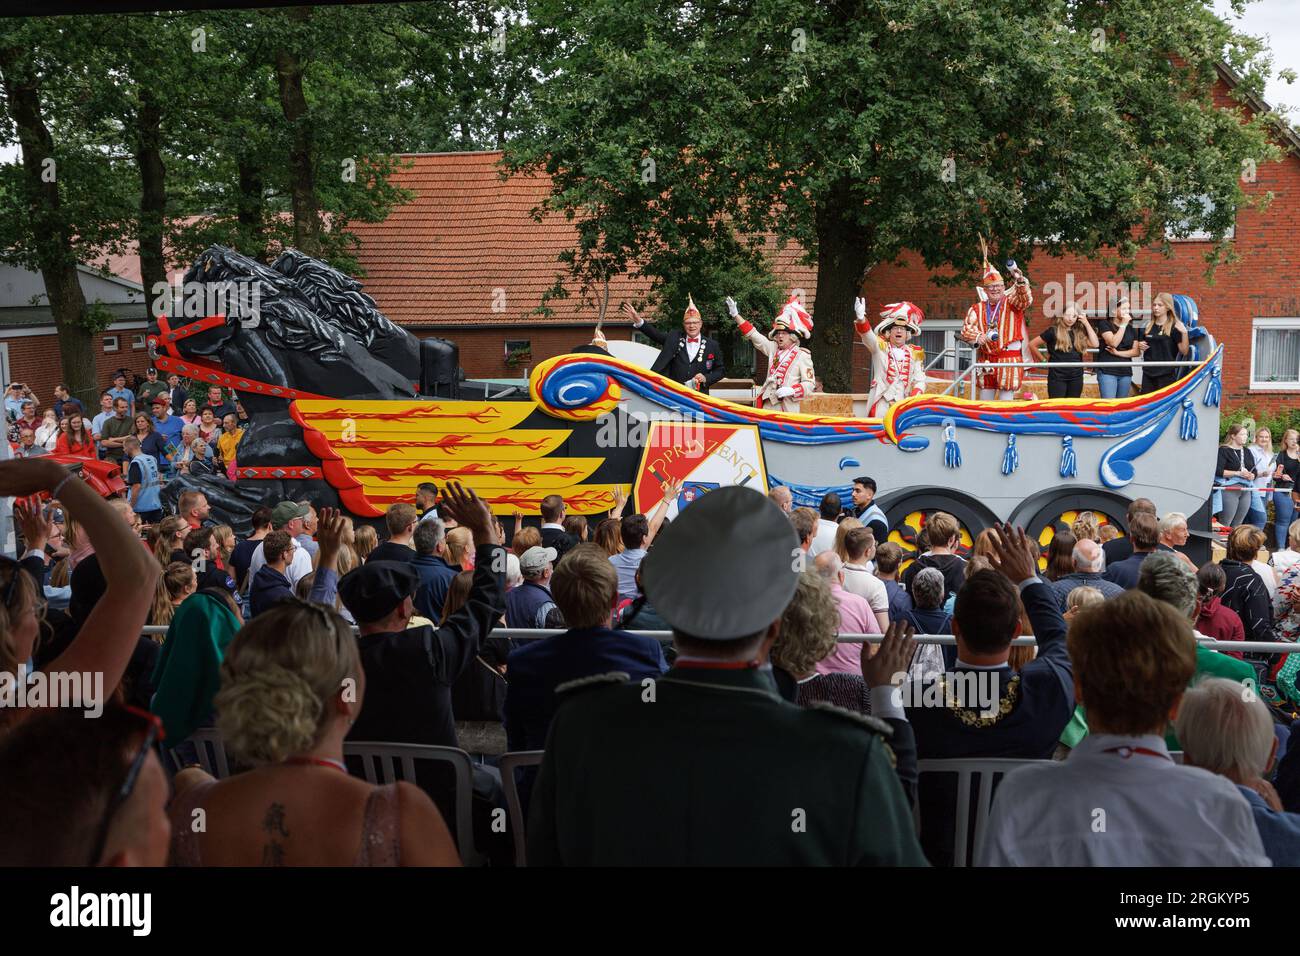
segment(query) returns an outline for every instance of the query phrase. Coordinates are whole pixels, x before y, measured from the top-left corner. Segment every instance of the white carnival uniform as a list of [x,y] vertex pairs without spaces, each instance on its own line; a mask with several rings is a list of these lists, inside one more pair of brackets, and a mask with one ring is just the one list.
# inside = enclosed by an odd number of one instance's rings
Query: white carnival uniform
[[[811,354],[808,350],[795,345],[782,352],[778,351],[775,342],[761,333],[747,320],[740,324],[741,333],[768,359],[768,373],[759,393],[758,408],[776,408],[785,412],[799,412],[801,400],[815,390],[815,375]],[[785,385],[794,388],[794,395],[781,399],[776,398],[776,391]]]
[[872,331],[861,333],[861,340],[871,354],[872,381],[867,398],[868,416],[874,418],[883,417],[892,405],[908,397],[921,394],[925,391],[924,350],[917,346],[907,345],[901,347],[890,345],[885,338]]

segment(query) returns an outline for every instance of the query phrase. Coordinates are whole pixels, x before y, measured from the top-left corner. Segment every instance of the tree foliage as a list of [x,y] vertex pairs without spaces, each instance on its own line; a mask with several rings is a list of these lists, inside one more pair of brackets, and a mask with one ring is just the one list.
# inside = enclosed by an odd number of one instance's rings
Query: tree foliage
[[[848,388],[851,306],[871,267],[915,249],[930,268],[952,265],[963,280],[978,266],[978,235],[988,236],[998,258],[1073,252],[1130,267],[1139,247],[1164,240],[1166,224],[1179,221],[1221,239],[1246,197],[1239,183],[1244,161],[1267,162],[1279,154],[1267,141],[1267,118],[1213,102],[1218,62],[1226,59],[1244,78],[1242,92],[1259,89],[1263,64],[1256,45],[1216,18],[1205,0],[742,0],[537,0],[528,7],[533,29],[559,43],[550,69],[559,75],[532,97],[527,134],[508,144],[513,168],[545,170],[555,182],[548,206],[574,218],[580,233],[570,272],[583,288],[625,270],[660,277],[685,252],[732,228],[752,246],[766,233],[800,243],[819,269],[814,354],[828,391]],[[1230,253],[1221,241],[1210,254],[1217,261]]]

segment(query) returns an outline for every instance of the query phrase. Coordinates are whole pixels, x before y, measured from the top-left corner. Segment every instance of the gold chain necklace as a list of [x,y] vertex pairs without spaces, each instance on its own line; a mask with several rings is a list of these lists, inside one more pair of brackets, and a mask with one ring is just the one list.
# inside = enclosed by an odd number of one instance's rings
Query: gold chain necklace
[[981,716],[973,709],[963,707],[957,703],[956,693],[949,695],[946,675],[940,675],[939,682],[945,703],[954,716],[970,727],[984,727],[991,726],[1010,713],[1014,707],[1018,694],[1020,676],[1018,673],[1009,680],[1006,693],[999,699],[997,713],[989,716]]

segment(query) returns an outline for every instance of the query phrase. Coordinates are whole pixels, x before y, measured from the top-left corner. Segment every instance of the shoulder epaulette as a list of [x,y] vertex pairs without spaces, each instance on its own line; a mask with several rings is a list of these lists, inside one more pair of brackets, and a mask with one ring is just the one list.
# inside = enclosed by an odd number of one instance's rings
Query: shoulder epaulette
[[555,694],[566,694],[578,690],[604,685],[610,685],[626,683],[630,680],[630,673],[619,671],[614,671],[600,674],[592,675],[562,683],[555,688]]
[[893,728],[887,723],[879,718],[822,701],[808,704],[808,709],[829,713],[855,722],[888,739],[893,737]]

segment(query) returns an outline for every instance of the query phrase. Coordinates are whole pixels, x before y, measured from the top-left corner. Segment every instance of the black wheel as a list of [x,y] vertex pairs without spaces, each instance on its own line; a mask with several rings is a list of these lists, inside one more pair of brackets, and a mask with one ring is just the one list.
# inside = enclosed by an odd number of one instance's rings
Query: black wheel
[[916,557],[918,537],[930,515],[937,511],[948,512],[958,521],[960,528],[960,540],[957,553],[963,557],[969,557],[976,535],[996,522],[996,515],[979,501],[962,493],[945,490],[906,491],[881,497],[880,506],[885,512],[890,531],[888,540],[900,546],[904,552],[900,572]]

